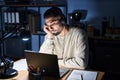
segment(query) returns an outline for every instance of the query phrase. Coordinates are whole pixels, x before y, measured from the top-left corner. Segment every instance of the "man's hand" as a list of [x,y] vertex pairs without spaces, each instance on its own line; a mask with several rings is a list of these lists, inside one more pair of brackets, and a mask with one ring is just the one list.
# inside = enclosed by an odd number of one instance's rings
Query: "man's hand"
[[47,34],[47,38],[51,39],[54,38],[54,35],[50,30],[48,26],[44,25],[44,30]]

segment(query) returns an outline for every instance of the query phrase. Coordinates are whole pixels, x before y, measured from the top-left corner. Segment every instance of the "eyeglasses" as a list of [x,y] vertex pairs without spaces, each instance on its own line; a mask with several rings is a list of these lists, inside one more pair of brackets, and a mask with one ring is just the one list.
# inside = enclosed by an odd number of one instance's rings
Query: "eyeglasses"
[[59,23],[59,20],[57,18],[56,20],[52,20],[47,23],[44,24],[49,27],[50,26],[52,26]]

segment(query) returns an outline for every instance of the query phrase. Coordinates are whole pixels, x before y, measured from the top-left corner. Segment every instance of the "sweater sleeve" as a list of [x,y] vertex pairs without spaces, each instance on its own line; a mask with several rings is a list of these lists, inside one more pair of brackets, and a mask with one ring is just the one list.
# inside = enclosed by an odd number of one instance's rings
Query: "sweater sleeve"
[[41,46],[39,52],[41,53],[45,53],[52,54],[53,53],[53,49],[54,41],[53,39],[50,39],[45,36],[45,40]]

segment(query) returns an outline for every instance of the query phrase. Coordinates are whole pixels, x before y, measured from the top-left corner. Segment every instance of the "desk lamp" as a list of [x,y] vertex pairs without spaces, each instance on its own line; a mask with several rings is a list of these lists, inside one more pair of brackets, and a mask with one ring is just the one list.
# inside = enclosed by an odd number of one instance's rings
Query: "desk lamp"
[[13,77],[17,75],[18,74],[17,70],[13,69],[13,63],[14,63],[11,59],[7,58],[1,57],[0,62],[0,79],[4,79]]
[[[3,52],[1,51],[1,55],[0,55],[0,79],[7,79],[7,78],[10,78],[16,76],[18,74],[17,70],[13,69],[13,63],[15,62],[9,58],[6,58],[4,57],[4,51]],[[14,29],[9,32],[3,35],[2,38],[0,38],[0,45],[3,45],[3,46],[1,46],[1,49],[2,49],[2,47],[4,47],[3,43],[4,44],[4,41],[13,35],[13,34],[17,33],[18,30],[22,27],[19,26],[14,28]],[[25,34],[25,36],[27,36],[28,39],[28,36],[30,37],[30,31],[27,31],[27,33],[25,33],[25,29],[24,32],[21,32],[22,33],[22,38],[24,35]],[[4,49],[3,49],[4,50]]]

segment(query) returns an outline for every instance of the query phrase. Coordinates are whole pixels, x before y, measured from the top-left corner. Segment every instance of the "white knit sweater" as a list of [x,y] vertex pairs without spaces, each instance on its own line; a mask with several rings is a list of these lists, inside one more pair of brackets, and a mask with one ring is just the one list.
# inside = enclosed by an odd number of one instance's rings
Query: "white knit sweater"
[[85,31],[82,30],[82,29],[74,27],[70,27],[69,31],[66,35],[61,37],[62,36],[58,36],[60,35],[54,37],[54,39],[48,39],[45,35],[45,40],[40,48],[40,51],[39,52],[51,54],[56,54],[58,57],[58,61],[59,65],[61,65],[65,67],[71,68],[84,69],[87,67],[88,63],[89,50],[88,45],[87,35],[86,35]]

